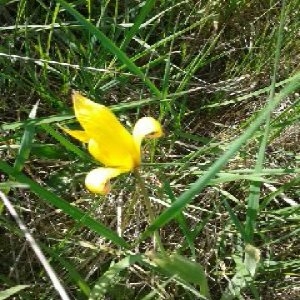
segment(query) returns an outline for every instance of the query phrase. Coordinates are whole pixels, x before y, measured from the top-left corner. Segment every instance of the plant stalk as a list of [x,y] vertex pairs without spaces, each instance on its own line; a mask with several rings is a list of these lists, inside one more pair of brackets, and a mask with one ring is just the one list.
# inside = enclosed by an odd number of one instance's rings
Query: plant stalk
[[[155,218],[155,216],[151,206],[151,203],[148,192],[146,188],[145,183],[138,170],[139,169],[135,169],[134,172],[134,174],[138,183],[138,185],[142,194],[144,201],[144,203],[148,212],[149,219],[149,223],[152,224],[154,222]],[[159,234],[157,230],[155,230],[154,233],[154,239],[160,251],[164,254],[165,252],[165,250],[161,241],[160,235]]]

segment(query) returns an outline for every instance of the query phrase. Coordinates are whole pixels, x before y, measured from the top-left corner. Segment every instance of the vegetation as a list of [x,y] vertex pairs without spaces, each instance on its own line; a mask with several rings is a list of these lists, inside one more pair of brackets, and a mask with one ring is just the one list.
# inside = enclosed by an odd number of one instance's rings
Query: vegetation
[[[169,0],[117,1],[65,0],[0,0],[0,173],[1,177],[0,238],[0,299],[191,299],[298,299],[300,293],[299,224],[300,171],[299,166],[299,123],[300,107],[299,36],[300,20],[299,1],[260,1],[238,0],[223,1]],[[164,138],[143,142],[143,163],[138,172],[124,174],[112,180],[112,191],[106,196],[90,193],[83,184],[87,173],[100,164],[89,153],[85,145],[66,134],[61,128],[80,128],[75,118],[71,98],[72,89],[110,108],[130,132],[140,116],[152,116],[159,120],[164,128]],[[34,246],[34,239],[43,252],[39,257]]]

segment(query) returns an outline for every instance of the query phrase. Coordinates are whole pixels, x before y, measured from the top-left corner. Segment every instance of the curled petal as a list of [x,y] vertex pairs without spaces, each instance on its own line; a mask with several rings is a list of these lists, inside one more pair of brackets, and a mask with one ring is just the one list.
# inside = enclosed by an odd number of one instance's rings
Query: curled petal
[[138,147],[140,147],[141,141],[145,138],[158,138],[162,136],[163,136],[163,131],[160,123],[155,119],[151,117],[144,117],[140,119],[139,119],[135,125],[133,131],[133,136],[136,143]]
[[98,193],[104,195],[105,195],[110,192],[110,179],[117,176],[123,172],[125,172],[121,169],[111,168],[98,168],[89,172],[86,177],[85,182],[87,189],[94,193]]

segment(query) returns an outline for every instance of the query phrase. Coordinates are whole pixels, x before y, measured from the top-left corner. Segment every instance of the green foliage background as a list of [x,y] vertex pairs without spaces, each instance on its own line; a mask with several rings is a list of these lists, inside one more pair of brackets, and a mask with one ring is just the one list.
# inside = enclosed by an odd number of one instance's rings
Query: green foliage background
[[[300,78],[299,67],[299,1],[204,1],[188,0],[102,1],[80,0],[76,1],[0,0],[0,188],[15,207],[20,217],[32,233],[71,299],[298,299],[299,295],[299,116],[300,112],[299,97]],[[162,121],[165,133],[164,139],[143,144],[144,159],[141,171],[156,219],[150,222],[137,181],[132,175],[124,175],[114,180],[112,193],[105,197],[90,194],[83,185],[85,174],[97,165],[84,146],[65,135],[60,126],[76,127],[70,96],[72,88],[97,102],[109,106],[129,130],[140,116],[151,115]],[[57,299],[59,295],[3,203],[0,218],[0,300],[12,296],[16,299]],[[153,243],[153,233],[158,231],[163,247],[158,249]]]

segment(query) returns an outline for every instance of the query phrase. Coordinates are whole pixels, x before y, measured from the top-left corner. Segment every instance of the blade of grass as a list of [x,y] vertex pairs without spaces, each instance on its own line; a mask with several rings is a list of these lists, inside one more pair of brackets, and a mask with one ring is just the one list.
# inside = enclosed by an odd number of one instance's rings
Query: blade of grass
[[46,252],[55,260],[59,261],[59,262],[67,271],[69,275],[68,277],[68,281],[73,281],[78,287],[85,296],[88,296],[90,292],[90,289],[87,283],[82,277],[79,273],[74,265],[70,262],[65,259],[58,253],[56,251],[45,245],[41,244],[41,248]]
[[191,79],[194,75],[205,62],[206,57],[211,53],[217,42],[222,34],[223,30],[221,30],[217,35],[213,37],[211,43],[210,40],[209,40],[204,47],[203,51],[202,51],[194,58],[192,60],[188,67],[187,67],[185,76],[176,90],[176,93],[179,93],[183,91],[190,82]]
[[[120,50],[125,52],[126,49],[131,40],[135,35],[137,33],[146,17],[150,12],[154,5],[156,0],[148,0],[143,6],[139,14],[135,19],[135,21],[133,25],[130,30],[126,32],[125,37],[120,47]],[[112,69],[116,59],[113,59],[109,64],[108,69]]]
[[4,300],[9,298],[23,290],[23,289],[31,287],[28,285],[17,285],[15,286],[2,291],[0,291],[0,300]]
[[132,38],[133,38],[140,28],[140,27],[145,19],[147,17],[154,6],[156,0],[147,0],[144,4],[138,16],[135,17],[135,21],[134,24],[129,31],[129,32],[126,33],[125,38],[122,43],[120,47],[120,48],[123,52],[127,47]]
[[[11,123],[3,124],[0,126],[0,130],[3,131],[12,130],[16,130],[22,127],[24,127],[28,125],[34,125],[49,124],[57,122],[60,122],[72,119],[76,118],[75,117],[74,115],[55,115],[48,117],[44,117],[33,119],[15,122]],[[122,103],[110,106],[110,109],[114,112],[118,112],[127,109],[137,108],[143,106],[154,103],[159,101],[159,99],[155,98],[149,98],[147,99],[135,101],[131,101],[130,103]],[[163,101],[169,101],[172,99],[163,99],[165,100],[160,100]]]
[[72,115],[54,115],[54,116],[38,118],[29,120],[15,122],[1,125],[0,129],[3,131],[12,130],[16,130],[22,127],[27,126],[32,126],[36,125],[45,124],[56,122],[64,121],[67,120],[72,119],[75,117]]
[[51,266],[43,253],[28,229],[22,221],[11,203],[7,197],[0,191],[0,197],[4,203],[7,209],[11,215],[15,220],[20,229],[23,233],[27,241],[40,262],[43,266],[53,285],[57,292],[63,300],[68,300],[70,299],[59,279],[56,273]]
[[224,207],[225,207],[230,217],[230,218],[238,231],[245,240],[245,229],[241,222],[240,222],[238,218],[234,212],[226,199],[227,198],[223,198]]
[[264,197],[260,206],[260,211],[262,211],[266,209],[266,208],[269,204],[274,198],[290,188],[299,186],[300,180],[300,176],[299,176],[295,178],[294,178],[277,188],[276,191],[272,192]]
[[89,296],[89,300],[94,300],[103,299],[109,288],[118,283],[118,281],[113,279],[123,270],[128,268],[132,265],[138,262],[142,262],[142,257],[139,255],[128,255],[117,263],[111,266],[97,281]]
[[[254,181],[250,186],[250,192],[247,205],[246,221],[245,228],[246,238],[246,242],[252,244],[256,225],[256,221],[259,210],[259,200],[262,181]],[[285,14],[285,1],[283,1],[281,10],[280,23],[278,33],[278,37],[276,47],[274,67],[273,73],[270,93],[268,101],[273,102],[274,101],[276,81],[279,64],[284,24]],[[264,163],[267,144],[270,131],[271,113],[273,111],[268,111],[270,112],[266,115],[265,128],[264,133],[261,139],[255,167],[255,171],[258,173],[262,171]]]
[[207,299],[211,299],[206,276],[204,269],[201,264],[187,259],[183,256],[176,254],[172,254],[168,256],[164,256],[160,254],[153,254],[150,259],[161,269],[163,273],[165,273],[169,276],[177,276],[186,283],[199,285],[200,289],[200,295]]
[[[21,141],[19,150],[15,160],[14,167],[17,172],[19,172],[23,169],[24,165],[30,154],[31,146],[32,146],[32,142],[35,132],[35,127],[32,123],[28,123],[28,124],[25,128],[23,136]],[[37,102],[32,109],[29,115],[29,119],[35,119],[38,107],[38,102]]]
[[65,213],[71,216],[75,220],[91,229],[93,231],[106,238],[120,247],[128,248],[128,245],[124,239],[120,237],[113,231],[83,212],[79,209],[69,204],[68,202],[49,191],[44,188],[31,179],[19,172],[16,172],[14,168],[9,165],[5,162],[0,160],[0,169],[17,180],[19,183],[25,184],[29,186],[32,192],[36,194],[47,203],[56,207],[60,209]]
[[67,139],[54,129],[48,124],[41,124],[41,127],[49,134],[54,138],[69,151],[73,152],[75,154],[81,158],[88,161],[91,161],[92,159],[87,153],[81,150],[77,147],[74,145]]
[[[184,214],[181,212],[176,218],[177,222],[178,222],[182,232],[189,247],[193,258],[195,259],[196,257],[195,247],[193,237],[191,232],[187,224]],[[177,200],[171,188],[169,181],[168,182],[165,178],[164,183],[164,189],[166,193],[169,197],[171,201],[171,203]]]
[[[35,126],[31,123],[27,123],[29,124],[25,127],[18,152],[14,164],[14,168],[17,172],[21,172],[25,164],[25,163],[29,157],[32,146],[32,141],[35,134]],[[29,115],[29,120],[33,120],[35,119],[38,107],[38,101],[33,107]],[[7,195],[10,189],[6,188],[7,189],[3,190]],[[2,206],[0,203],[0,211],[2,211]]]
[[227,173],[227,174],[218,173],[218,178],[212,179],[210,180],[209,185],[214,185],[222,183],[230,182],[240,180],[256,182],[262,183],[263,182],[273,183],[276,181],[266,179],[263,177],[256,175],[245,175],[231,174]]
[[[72,280],[87,297],[89,295],[90,289],[86,282],[85,281],[69,260],[66,260],[61,253],[57,253],[56,249],[53,250],[50,246],[43,243],[39,240],[38,243],[40,247],[43,251],[48,253],[52,258],[53,260],[57,260],[61,265],[63,267],[68,271],[69,275],[66,281],[66,283],[70,283]],[[23,233],[21,229],[10,220],[6,219],[1,219],[0,217],[0,225],[11,233],[19,238],[23,238]],[[50,263],[49,259],[48,262]],[[0,278],[1,280],[1,275]]]
[[72,15],[78,20],[78,22],[82,24],[84,28],[94,35],[101,42],[103,46],[118,58],[122,63],[126,65],[129,70],[134,74],[141,78],[149,88],[153,94],[159,98],[162,98],[161,92],[157,88],[148,77],[145,77],[145,75],[137,65],[133,61],[133,60],[128,57],[125,52],[124,52],[111,40],[101,31],[97,27],[92,24],[86,19],[77,11],[69,4],[63,0],[55,0],[58,2]]
[[231,143],[225,152],[197,181],[193,183],[191,187],[180,195],[174,203],[161,214],[156,219],[144,232],[140,237],[140,240],[143,240],[147,237],[152,234],[153,231],[158,229],[172,220],[175,216],[179,214],[186,205],[192,201],[194,197],[202,191],[212,177],[213,178],[236,152],[241,148],[243,144],[247,142],[264,121],[269,114],[280,102],[284,98],[297,89],[300,85],[300,72],[292,76],[292,81],[285,87],[281,91],[278,95],[275,96],[273,101],[270,101],[246,130],[235,140]]
[[[128,109],[135,108],[154,103],[160,101],[171,101],[177,98],[181,98],[182,96],[187,95],[193,92],[193,90],[188,90],[182,92],[169,94],[168,98],[161,100],[158,98],[150,98],[142,100],[134,101],[129,102],[131,103],[122,103],[110,106],[110,107],[114,112],[123,111],[124,109]],[[68,120],[75,117],[72,115],[54,115],[50,117],[37,118],[33,120],[28,120],[15,122],[1,125],[0,129],[5,131],[8,130],[15,130],[28,124],[32,124],[37,125],[42,124],[46,124]],[[270,91],[270,87],[267,87],[246,95],[239,97],[234,100],[224,101],[221,103],[215,103],[210,106],[209,105],[201,107],[201,110],[208,108],[230,105],[238,102],[247,100],[260,95],[269,91]],[[292,77],[279,82],[276,84],[276,88],[288,83],[292,80]]]

